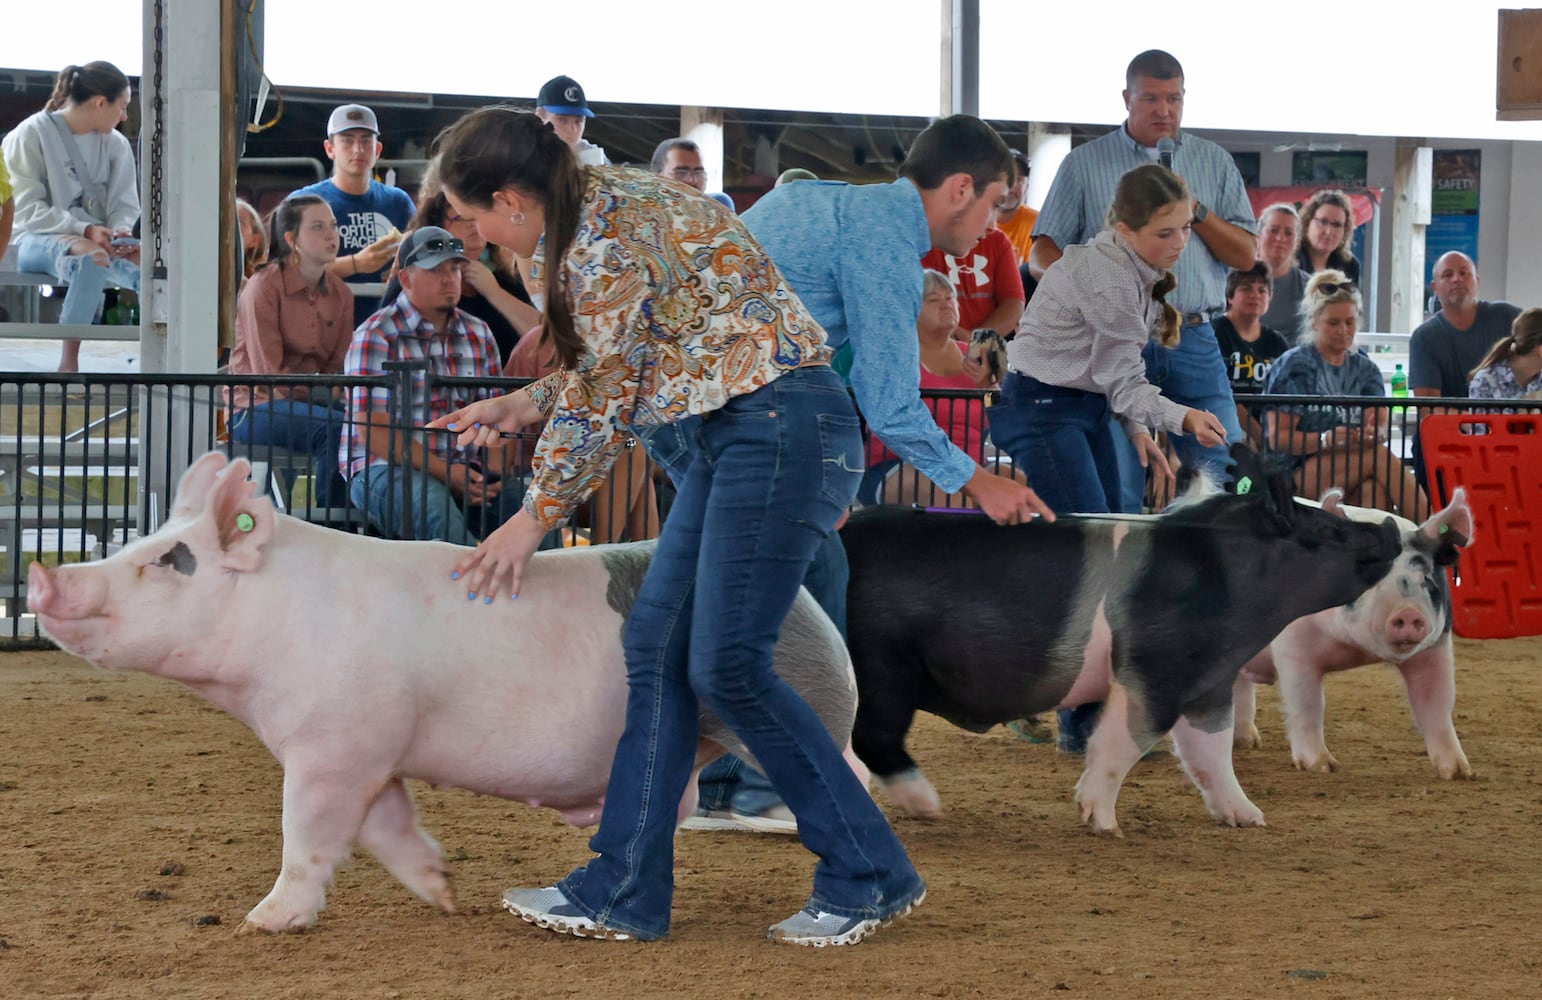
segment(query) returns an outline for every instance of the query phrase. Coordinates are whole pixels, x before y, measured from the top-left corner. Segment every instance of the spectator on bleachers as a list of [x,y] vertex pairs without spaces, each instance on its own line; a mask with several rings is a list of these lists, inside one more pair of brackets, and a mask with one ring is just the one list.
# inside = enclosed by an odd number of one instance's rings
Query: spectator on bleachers
[[[343,280],[327,269],[338,253],[339,237],[331,207],[317,195],[294,195],[273,210],[272,259],[249,278],[238,299],[233,350],[227,371],[236,375],[309,375],[341,373],[352,333],[353,295]],[[252,446],[270,445],[311,455],[315,506],[331,507],[346,503],[344,486],[336,467],[343,413],[331,396],[312,397],[308,386],[234,386],[226,391],[231,439]]]
[[[350,284],[383,282],[388,269],[416,206],[406,191],[374,181],[372,173],[383,150],[377,117],[371,109],[356,103],[334,108],[328,119],[324,147],[334,166],[331,177],[292,192],[318,195],[327,201],[336,217],[341,241],[340,255],[330,269]],[[362,324],[383,303],[372,295],[354,294],[354,326]]]
[[[945,274],[929,268],[924,271],[923,302],[917,325],[922,367],[920,385],[923,392],[933,389],[981,389],[981,373],[988,382],[990,373],[967,359],[969,344],[952,336],[958,325],[959,308],[956,292]],[[970,503],[960,494],[948,494],[931,487],[914,467],[906,464],[884,446],[878,435],[871,435],[867,450],[867,470],[857,496],[864,503],[907,504],[921,502],[927,506],[966,507]],[[937,420],[957,446],[996,475],[1013,475],[1010,463],[1001,464],[986,452],[986,411],[983,399],[928,399]],[[1019,472],[1015,477],[1026,484],[1026,478]]]
[[707,171],[703,163],[698,144],[683,137],[676,137],[663,140],[657,146],[649,163],[653,173],[665,176],[705,193],[707,184]]
[[1498,341],[1471,373],[1468,397],[1476,399],[1542,398],[1542,309],[1532,308],[1524,311],[1513,322],[1510,335]]
[[1343,191],[1336,189],[1323,189],[1316,192],[1307,200],[1300,213],[1300,232],[1297,251],[1297,266],[1310,275],[1329,269],[1337,270],[1347,277],[1350,282],[1358,284],[1362,266],[1350,249],[1355,228],[1352,203]]
[[261,217],[254,206],[239,197],[236,201],[237,218],[243,247],[243,280],[248,279],[267,262],[269,250],[268,236]]
[[[1428,505],[1412,474],[1386,444],[1385,415],[1383,410],[1343,404],[1289,406],[1270,410],[1266,421],[1269,439],[1275,449],[1296,456],[1298,494],[1315,499],[1332,487],[1343,487],[1346,502],[1396,512],[1421,523],[1428,515]],[[1269,371],[1264,390],[1269,394],[1384,397],[1385,388],[1379,367],[1370,358],[1354,349],[1361,301],[1358,289],[1344,273],[1331,269],[1312,275],[1305,292],[1304,311],[1312,339],[1282,354]]]
[[12,184],[3,156],[0,156],[0,255],[9,245],[13,227],[15,207]]
[[[1259,260],[1250,269],[1229,271],[1226,285],[1227,313],[1213,321],[1218,347],[1229,372],[1234,397],[1261,393],[1271,364],[1290,348],[1286,338],[1262,321],[1271,301],[1271,283],[1269,265]],[[1238,417],[1249,442],[1255,449],[1263,447],[1262,428],[1251,412],[1239,400]]]
[[549,124],[557,135],[572,148],[581,165],[604,166],[610,162],[603,149],[583,138],[587,120],[594,117],[593,111],[589,108],[583,88],[572,78],[564,75],[555,77],[543,84],[538,94],[536,114],[540,120]]
[[1510,335],[1521,309],[1510,302],[1479,300],[1479,281],[1474,262],[1461,251],[1451,251],[1438,258],[1433,269],[1433,291],[1441,306],[1440,311],[1413,330],[1409,345],[1408,387],[1415,396],[1466,397],[1473,369],[1482,367],[1482,360],[1497,341]]
[[1031,165],[1027,156],[1016,148],[1010,150],[1017,172],[1016,181],[1009,189],[998,213],[997,227],[1006,235],[1012,244],[1018,265],[1027,265],[1032,243],[1032,231],[1039,215],[1038,211],[1028,206],[1025,200]]
[[1300,306],[1309,274],[1297,266],[1297,254],[1300,219],[1298,211],[1292,204],[1282,202],[1269,205],[1260,213],[1258,258],[1268,266],[1271,283],[1271,302],[1262,319],[1263,325],[1275,329],[1293,345],[1300,331]]
[[989,329],[1004,337],[1014,334],[1024,311],[1026,296],[1012,242],[1004,232],[992,226],[963,256],[954,256],[938,248],[931,249],[922,258],[922,267],[944,273],[957,293],[959,323],[951,335],[967,345],[974,330]]
[[[473,544],[517,511],[522,497],[512,476],[506,492],[499,460],[484,470],[476,448],[458,448],[453,434],[421,431],[423,424],[486,396],[486,391],[437,385],[431,390],[423,373],[414,375],[410,400],[397,400],[385,389],[354,387],[349,392],[349,425],[339,462],[354,506],[364,511],[373,525],[388,536]],[[437,377],[498,377],[498,348],[486,323],[457,308],[466,258],[463,243],[441,227],[419,227],[402,240],[397,256],[402,292],[355,330],[343,367],[348,376],[383,375],[385,361],[425,361]],[[392,426],[405,412],[405,426]],[[412,522],[404,517],[410,502]]]
[[[461,296],[456,308],[480,319],[488,325],[498,346],[500,366],[507,364],[521,336],[540,324],[540,313],[532,304],[521,278],[515,269],[513,255],[509,250],[489,244],[474,225],[461,218],[448,205],[431,167],[419,190],[419,206],[407,228],[407,233],[425,226],[441,226],[463,242],[467,259],[463,269]],[[393,271],[381,300],[388,303],[395,301],[401,290],[400,278]]]
[[[138,292],[140,286],[139,241],[131,236],[139,213],[138,182],[132,146],[117,127],[125,120],[132,93],[127,77],[112,63],[98,61],[62,69],[44,109],[25,119],[3,138],[3,152],[12,176],[15,201],[15,236],[19,270],[48,274],[69,286],[60,312],[60,324],[87,325],[93,321],[108,283]],[[80,340],[64,340],[59,371],[78,371]]]

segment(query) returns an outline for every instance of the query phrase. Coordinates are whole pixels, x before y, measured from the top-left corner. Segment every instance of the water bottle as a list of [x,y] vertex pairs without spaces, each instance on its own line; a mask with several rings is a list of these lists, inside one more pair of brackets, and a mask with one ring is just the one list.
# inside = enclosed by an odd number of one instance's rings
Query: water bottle
[[1395,365],[1395,370],[1391,377],[1391,395],[1397,397],[1404,397],[1408,396],[1407,376],[1404,370],[1403,365],[1399,363]]

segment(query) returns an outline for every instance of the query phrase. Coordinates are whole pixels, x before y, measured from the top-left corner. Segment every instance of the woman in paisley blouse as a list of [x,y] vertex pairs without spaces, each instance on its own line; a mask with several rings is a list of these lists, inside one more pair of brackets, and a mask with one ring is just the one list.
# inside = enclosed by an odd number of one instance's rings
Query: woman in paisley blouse
[[775,940],[807,945],[852,944],[919,904],[926,891],[898,839],[810,707],[772,672],[772,648],[810,560],[853,496],[862,470],[860,429],[846,389],[830,368],[826,336],[734,214],[691,189],[651,173],[618,167],[580,167],[568,146],[534,116],[501,107],[470,113],[440,137],[440,176],[450,205],[494,243],[532,258],[532,280],[545,294],[544,330],[563,370],[522,390],[449,414],[435,425],[462,429],[461,444],[485,443],[547,414],[525,508],[459,563],[455,573],[472,600],[519,594],[529,558],[543,536],[599,485],[628,437],[676,423],[689,465],[623,634],[629,689],[626,726],[617,749],[592,860],[552,887],[509,890],[504,905],[526,920],[557,932],[611,939],[660,939],[669,932],[676,814],[694,765],[699,701],[712,709],[741,737],[795,814],[803,843],[819,857],[808,907],[770,929]]

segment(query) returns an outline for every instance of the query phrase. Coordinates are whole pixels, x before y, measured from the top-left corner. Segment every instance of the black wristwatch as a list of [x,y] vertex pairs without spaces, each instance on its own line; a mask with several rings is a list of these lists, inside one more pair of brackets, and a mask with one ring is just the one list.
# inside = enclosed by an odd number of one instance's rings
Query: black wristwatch
[[1203,203],[1196,200],[1192,216],[1192,223],[1197,225],[1202,223],[1208,218],[1209,210]]

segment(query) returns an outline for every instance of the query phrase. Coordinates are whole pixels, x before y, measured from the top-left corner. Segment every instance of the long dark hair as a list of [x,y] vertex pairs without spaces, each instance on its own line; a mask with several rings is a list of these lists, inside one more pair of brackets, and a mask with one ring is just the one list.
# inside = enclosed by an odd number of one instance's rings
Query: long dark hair
[[297,234],[301,226],[305,209],[314,205],[329,205],[321,196],[312,194],[297,194],[283,200],[270,214],[269,230],[269,257],[267,266],[284,266],[296,255],[295,247],[284,238],[285,234]]
[[44,107],[44,111],[55,111],[63,108],[69,103],[81,104],[97,96],[102,96],[114,103],[129,87],[129,79],[114,65],[105,61],[93,61],[82,66],[68,65],[57,76],[53,90]]
[[574,153],[552,129],[533,114],[505,106],[493,106],[470,113],[442,132],[436,141],[439,185],[463,201],[481,210],[491,208],[495,192],[511,188],[541,204],[545,218],[543,331],[564,368],[575,365],[583,349],[568,302],[565,260],[577,230],[585,179]]
[[[1159,212],[1176,202],[1189,200],[1190,194],[1176,174],[1158,164],[1148,163],[1131,169],[1119,178],[1107,216],[1107,224],[1121,223],[1133,230],[1141,229]],[[1168,270],[1152,287],[1153,299],[1161,306],[1162,318],[1157,338],[1163,347],[1177,347],[1181,333],[1181,318],[1176,309],[1164,299],[1176,286],[1176,277]]]
[[1542,308],[1529,308],[1519,314],[1513,322],[1510,335],[1496,342],[1484,358],[1468,375],[1469,380],[1473,378],[1482,370],[1500,362],[1507,362],[1514,355],[1529,353],[1542,345]]
[[[437,174],[437,163],[431,162],[418,189],[418,206],[407,227],[407,232],[426,226],[448,228],[446,224],[450,208]],[[513,252],[506,248],[490,242],[486,245],[492,264],[490,269],[495,273],[515,274]]]

